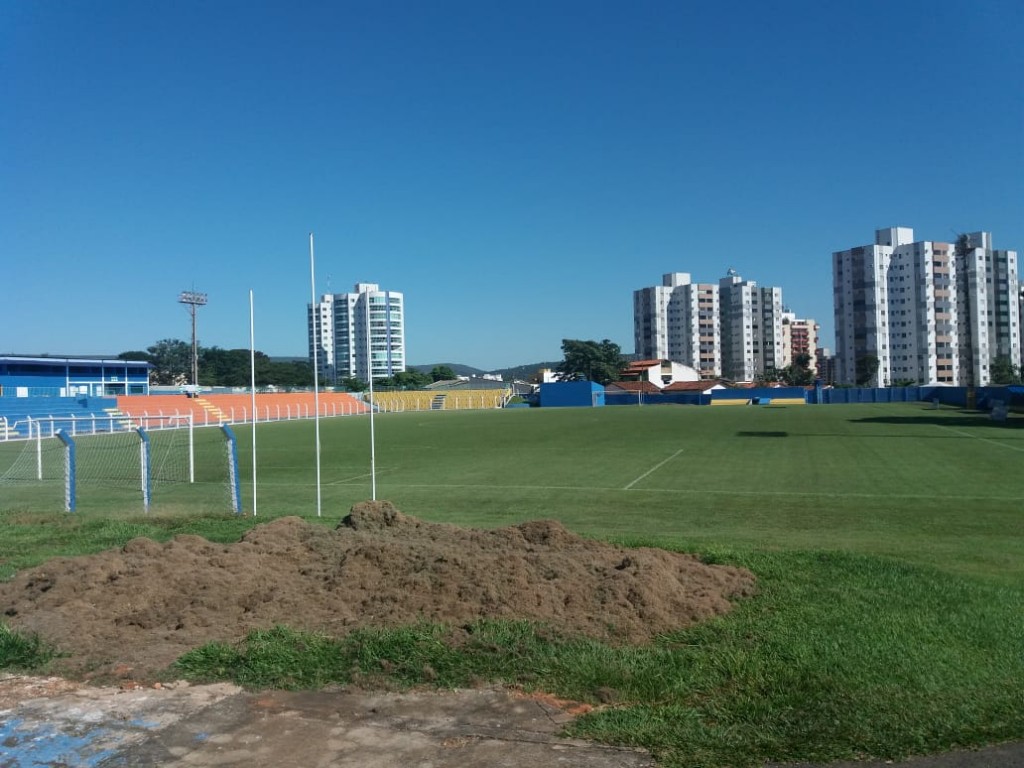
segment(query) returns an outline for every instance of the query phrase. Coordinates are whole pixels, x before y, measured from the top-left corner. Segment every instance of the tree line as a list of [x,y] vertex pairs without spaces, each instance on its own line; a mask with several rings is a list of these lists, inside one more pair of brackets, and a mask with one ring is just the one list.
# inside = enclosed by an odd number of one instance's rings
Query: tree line
[[[200,346],[197,350],[199,382],[205,386],[249,387],[252,381],[252,368],[254,368],[257,388],[272,386],[283,388],[307,388],[313,386],[313,373],[311,364],[304,360],[274,362],[264,353],[256,351],[254,355],[254,366],[250,365],[250,350]],[[151,385],[179,386],[191,382],[192,360],[192,348],[190,343],[176,339],[162,339],[144,351],[136,350],[123,352],[117,357],[127,360],[143,360],[151,364],[150,381]]]
[[[249,349],[229,349],[199,346],[197,350],[199,381],[202,386],[250,387],[254,368],[257,389],[273,386],[282,389],[309,388],[313,387],[313,369],[309,360],[273,361],[264,352],[254,352],[254,366],[251,366],[251,354]],[[151,364],[150,384],[161,386],[180,386],[191,383],[192,359],[192,344],[178,339],[163,339],[144,350],[124,351],[117,358],[124,360],[143,360]],[[375,386],[384,389],[419,389],[432,382],[458,378],[449,366],[440,364],[427,373],[412,370],[398,373],[391,377],[375,380]],[[365,391],[369,386],[367,382],[353,378],[344,378],[338,384],[348,391]],[[330,385],[321,374],[321,386]]]

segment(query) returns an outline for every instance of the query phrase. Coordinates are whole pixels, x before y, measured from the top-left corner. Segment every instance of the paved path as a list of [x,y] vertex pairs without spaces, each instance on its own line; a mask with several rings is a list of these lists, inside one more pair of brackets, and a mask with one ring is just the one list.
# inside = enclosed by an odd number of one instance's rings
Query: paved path
[[[112,768],[130,766],[161,766],[169,768],[236,766],[255,768],[295,765],[311,768],[549,768],[654,768],[655,762],[643,751],[560,738],[557,734],[573,717],[552,703],[495,689],[437,692],[389,693],[246,691],[229,684],[194,686],[181,683],[159,688],[106,688],[86,687],[61,679],[0,675],[0,768]],[[893,763],[834,763],[831,768],[1024,768],[1024,742]],[[806,763],[785,768],[819,768]]]
[[557,734],[572,717],[551,704],[493,689],[438,693],[371,694],[343,692],[247,692],[227,684],[134,689],[64,688],[65,682],[53,679],[18,697],[10,692],[19,682],[8,677],[6,702],[0,680],[0,764],[3,768],[153,766],[172,768],[227,766],[295,766],[333,768],[475,768],[480,767],[653,768],[654,763],[644,751],[603,746],[584,741],[559,738]]

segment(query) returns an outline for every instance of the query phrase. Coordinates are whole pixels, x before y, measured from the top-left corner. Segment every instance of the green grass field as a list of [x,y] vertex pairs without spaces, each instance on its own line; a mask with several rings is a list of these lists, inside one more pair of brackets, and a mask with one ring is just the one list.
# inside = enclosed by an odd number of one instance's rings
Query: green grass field
[[[450,686],[490,677],[594,701],[614,688],[616,705],[577,721],[575,733],[649,747],[665,765],[756,765],[767,760],[827,760],[868,756],[891,757],[1024,737],[1024,522],[1022,516],[1024,418],[995,423],[983,415],[916,404],[804,407],[647,407],[390,414],[376,418],[377,496],[422,519],[491,527],[540,518],[556,518],[578,533],[624,543],[698,552],[710,561],[742,564],[757,573],[761,592],[725,618],[674,635],[647,649],[615,649],[577,640],[553,640],[516,624],[480,628],[499,639],[474,653],[450,654],[429,626],[322,640],[338,669],[291,670],[287,680],[346,681],[354,668],[379,669],[380,658],[408,672],[401,681],[416,684],[421,659]],[[104,486],[82,488],[77,515],[61,514],[59,490],[0,484],[0,577],[56,554],[78,554],[118,545],[137,534],[162,539],[182,531],[230,542],[255,521],[229,515],[222,485],[209,480],[220,456],[213,442],[204,449],[202,480],[197,486],[157,485],[150,515]],[[287,513],[316,520],[314,427],[310,421],[261,425],[257,431],[257,522]],[[322,522],[334,525],[353,503],[370,497],[369,419],[361,417],[321,421]],[[257,672],[265,665],[279,670],[281,653],[303,664],[290,645],[311,647],[312,639],[280,634],[255,638],[241,649],[206,649],[187,662],[198,677],[224,674],[258,684],[282,684]],[[245,508],[252,512],[251,430],[240,426],[238,436]],[[13,460],[10,445],[0,445],[0,476]]]

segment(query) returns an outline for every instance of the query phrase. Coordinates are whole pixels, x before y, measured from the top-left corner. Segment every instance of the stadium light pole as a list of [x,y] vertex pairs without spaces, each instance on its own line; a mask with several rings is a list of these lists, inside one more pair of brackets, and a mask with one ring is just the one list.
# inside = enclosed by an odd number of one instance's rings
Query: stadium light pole
[[193,290],[181,292],[178,299],[179,303],[186,305],[191,317],[192,351],[192,384],[198,391],[198,353],[196,327],[197,327],[197,307],[207,305],[207,294],[197,292]]

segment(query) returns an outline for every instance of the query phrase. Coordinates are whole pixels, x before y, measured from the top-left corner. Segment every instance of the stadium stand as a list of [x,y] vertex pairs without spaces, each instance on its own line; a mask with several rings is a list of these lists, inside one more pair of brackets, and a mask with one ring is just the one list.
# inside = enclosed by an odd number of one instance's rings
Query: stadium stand
[[426,391],[375,392],[373,398],[374,405],[377,410],[387,412],[486,409],[503,407],[509,396],[509,390],[482,389],[476,390],[457,389],[442,393]]
[[[252,399],[249,394],[206,394],[194,398],[178,395],[122,396],[117,399],[117,413],[127,417],[192,414],[195,424],[200,425],[251,421]],[[296,393],[256,394],[256,413],[258,421],[271,421],[310,418],[317,412],[314,393]],[[321,416],[339,416],[366,413],[369,407],[348,393],[319,393],[319,412]]]
[[0,414],[7,424],[0,432],[0,439],[13,439],[29,437],[30,423],[41,423],[44,436],[53,435],[59,428],[75,435],[82,432],[108,429],[109,415],[106,411],[116,403],[115,398],[38,396],[34,397],[0,397]]

